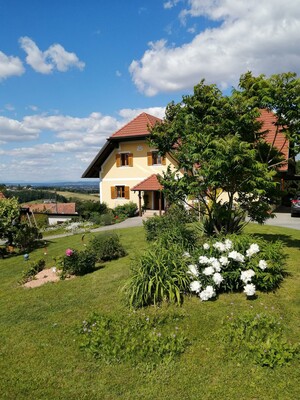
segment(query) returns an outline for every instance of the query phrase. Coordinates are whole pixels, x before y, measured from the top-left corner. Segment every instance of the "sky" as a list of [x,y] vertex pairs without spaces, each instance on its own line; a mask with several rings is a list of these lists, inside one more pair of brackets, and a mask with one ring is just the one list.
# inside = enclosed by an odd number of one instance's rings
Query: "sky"
[[225,93],[237,86],[240,75],[250,70],[255,75],[280,73],[290,71],[300,74],[300,13],[299,0],[174,0],[0,0],[0,182],[44,182],[79,181],[83,173],[110,135],[143,111],[162,118],[167,104],[172,101],[179,102],[184,95],[191,94],[195,85],[204,79],[207,84],[215,83]]

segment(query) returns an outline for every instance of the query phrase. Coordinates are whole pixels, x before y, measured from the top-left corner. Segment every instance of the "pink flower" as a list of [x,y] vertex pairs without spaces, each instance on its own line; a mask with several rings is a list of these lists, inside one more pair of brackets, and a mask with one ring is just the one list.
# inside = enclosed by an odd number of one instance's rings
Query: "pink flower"
[[73,250],[68,248],[65,253],[67,257],[68,255],[68,257],[72,256],[73,252]]

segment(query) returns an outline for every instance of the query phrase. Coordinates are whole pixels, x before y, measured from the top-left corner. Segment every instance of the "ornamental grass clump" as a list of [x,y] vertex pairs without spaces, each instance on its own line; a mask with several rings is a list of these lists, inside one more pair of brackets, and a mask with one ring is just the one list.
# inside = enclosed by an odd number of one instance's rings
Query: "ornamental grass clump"
[[190,279],[186,272],[187,266],[187,261],[182,255],[183,251],[181,246],[171,243],[167,249],[158,242],[154,242],[146,252],[135,261],[132,267],[132,275],[125,288],[127,295],[129,305],[135,308],[159,303],[166,301],[170,303],[181,304],[183,300],[183,295],[189,290]]
[[188,254],[190,262],[188,266],[187,273],[190,277],[191,281],[190,286],[190,291],[195,293],[204,301],[214,298],[218,292],[233,291],[243,291],[247,297],[252,297],[256,295],[256,290],[267,291],[271,291],[277,289],[287,273],[286,272],[284,266],[285,255],[284,255],[281,242],[268,242],[260,238],[255,238],[249,235],[233,235],[218,241],[208,241],[201,246],[192,256]]

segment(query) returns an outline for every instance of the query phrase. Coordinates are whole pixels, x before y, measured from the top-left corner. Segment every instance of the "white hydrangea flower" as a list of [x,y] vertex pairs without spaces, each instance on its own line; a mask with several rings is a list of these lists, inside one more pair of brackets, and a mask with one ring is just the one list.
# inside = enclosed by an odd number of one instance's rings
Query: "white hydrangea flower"
[[210,245],[208,243],[204,243],[203,245],[203,249],[205,250],[209,250],[210,249]]
[[210,267],[207,267],[202,271],[204,275],[208,276],[213,275],[215,271],[213,267],[209,266]]
[[251,281],[252,277],[256,274],[255,273],[252,269],[248,269],[250,270],[242,271],[241,274],[240,279],[246,284]]
[[226,256],[221,256],[219,259],[219,261],[222,266],[224,266],[228,265],[230,261],[228,259]]
[[225,242],[225,246],[226,250],[230,250],[232,248],[233,244],[231,240],[230,239],[226,239]]
[[191,264],[189,265],[188,266],[188,273],[195,276],[198,276],[199,273],[196,265]]
[[214,286],[208,285],[203,291],[199,293],[199,296],[202,301],[206,301],[210,299],[211,298],[216,296],[216,293],[213,287]]
[[221,242],[217,242],[213,244],[213,247],[219,251],[219,252],[223,252],[226,251],[226,247],[225,244],[224,244]]
[[220,273],[216,272],[215,274],[214,272],[213,279],[214,283],[219,286],[224,279]]
[[266,261],[264,260],[260,260],[259,262],[259,266],[258,264],[259,268],[261,268],[263,270],[265,270],[268,266]]
[[199,263],[202,264],[208,264],[209,262],[209,258],[205,256],[200,256],[199,259]]
[[245,259],[244,256],[240,253],[236,251],[232,251],[228,254],[228,258],[230,258],[234,260],[239,262],[244,263]]
[[255,243],[254,243],[252,244],[251,244],[249,248],[246,252],[246,256],[249,257],[250,257],[259,252],[260,250],[259,246]]
[[193,292],[199,293],[201,289],[201,283],[198,281],[192,281],[190,284],[190,290]]
[[254,284],[246,284],[244,287],[244,292],[245,292],[247,296],[253,296],[255,294],[256,288]]

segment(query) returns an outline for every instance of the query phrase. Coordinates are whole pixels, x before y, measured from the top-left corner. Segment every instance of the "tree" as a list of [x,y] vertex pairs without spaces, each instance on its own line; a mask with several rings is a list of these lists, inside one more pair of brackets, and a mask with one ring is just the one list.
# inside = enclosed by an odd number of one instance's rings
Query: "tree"
[[[260,115],[260,108],[266,107],[279,112],[278,131],[283,123],[283,132],[292,139],[296,150],[299,131],[295,112],[288,114],[288,106],[280,98],[280,91],[292,87],[291,91],[298,93],[299,80],[293,84],[280,86],[280,80],[296,80],[295,76],[273,77],[269,79],[264,77],[254,78],[250,73],[241,77],[239,90],[234,90],[230,96],[224,96],[215,85],[205,85],[203,80],[195,87],[192,95],[184,96],[179,104],[170,103],[167,107],[164,121],[151,129],[151,145],[157,147],[162,156],[169,152],[177,161],[178,167],[176,171],[168,170],[161,179],[168,200],[172,202],[180,200],[186,202],[193,197],[205,209],[207,224],[211,233],[224,233],[233,232],[240,228],[239,222],[246,211],[252,220],[262,223],[271,215],[270,204],[278,199],[277,185],[275,181],[276,169],[284,160],[280,150],[265,141],[265,134],[262,130],[262,123],[257,119]],[[292,102],[299,113],[299,97],[293,96]],[[238,207],[234,207],[236,198],[238,198]],[[287,93],[285,98],[290,99]],[[224,193],[227,197],[224,202]],[[278,108],[274,107],[278,102]]]
[[0,200],[0,238],[7,239],[10,243],[12,240],[12,231],[15,225],[19,224],[20,216],[20,209],[17,198],[8,198],[10,199],[5,198]]

